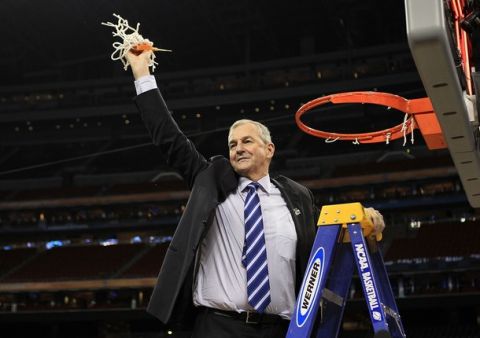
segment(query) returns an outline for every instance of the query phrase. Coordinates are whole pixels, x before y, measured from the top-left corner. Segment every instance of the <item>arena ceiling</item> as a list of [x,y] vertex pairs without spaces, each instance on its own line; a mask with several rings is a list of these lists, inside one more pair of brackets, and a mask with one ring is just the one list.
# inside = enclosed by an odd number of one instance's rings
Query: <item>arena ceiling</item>
[[[4,35],[4,42],[0,52],[1,85],[35,83],[68,79],[95,78],[111,76],[119,67],[108,60],[113,40],[110,29],[99,24],[103,21],[114,21],[112,13],[117,13],[130,21],[131,25],[141,22],[141,33],[162,47],[173,49],[173,53],[159,56],[160,64],[159,71],[184,70],[231,65],[347,49],[356,49],[368,46],[405,42],[404,11],[402,1],[357,1],[351,0],[263,1],[179,0],[175,1],[159,0],[109,0],[91,1],[57,0],[34,1],[20,0],[2,0],[0,4],[0,30]],[[77,64],[87,64],[91,71],[80,74],[74,72]]]
[[[207,156],[225,152],[226,148],[218,139],[226,126],[239,116],[264,120],[272,127],[274,136],[278,135],[279,162],[284,165],[288,158],[318,157],[358,151],[350,145],[326,148],[324,142],[302,135],[293,123],[293,113],[301,103],[323,94],[345,90],[384,90],[410,97],[423,96],[423,89],[407,48],[403,1],[360,1],[348,0],[326,1],[298,1],[142,0],[103,0],[93,1],[59,0],[32,1],[20,0],[2,0],[0,4],[0,31],[4,32],[4,42],[0,52],[0,180],[55,177],[70,178],[79,174],[88,175],[161,170],[163,163],[148,144],[149,138],[131,102],[133,91],[130,74],[124,71],[120,63],[111,61],[113,37],[110,28],[100,25],[106,21],[114,21],[113,12],[123,16],[134,26],[139,21],[141,34],[154,42],[158,47],[172,49],[174,53],[158,53],[156,74],[169,103],[181,125]],[[342,70],[338,82],[302,84],[298,86],[285,82],[286,88],[271,88],[251,79],[251,70],[259,69],[269,75],[275,67],[292,75],[292,69],[302,70],[320,61]],[[387,127],[403,119],[400,115],[362,109],[360,113],[331,111],[320,119],[334,128],[355,127],[364,128],[368,131]],[[250,81],[247,90],[215,95],[197,93],[206,81],[217,81],[221,74],[227,80],[232,77],[230,73],[246,77]],[[371,59],[381,65],[376,75],[357,82],[356,62],[368,64]],[[403,150],[400,143],[392,145],[365,146],[362,150],[383,152]],[[175,91],[176,87],[186,76],[190,82],[188,91]],[[113,89],[123,98],[106,101]],[[319,79],[329,72],[329,68],[316,71]]]

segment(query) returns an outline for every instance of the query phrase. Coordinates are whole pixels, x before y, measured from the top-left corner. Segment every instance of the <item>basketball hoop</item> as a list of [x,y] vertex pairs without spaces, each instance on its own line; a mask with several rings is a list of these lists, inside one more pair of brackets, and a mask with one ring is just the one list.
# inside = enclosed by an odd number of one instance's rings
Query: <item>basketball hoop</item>
[[[403,137],[406,145],[406,135],[413,132],[414,128],[419,128],[426,142],[429,149],[442,149],[447,147],[437,118],[433,110],[431,101],[428,97],[409,100],[393,94],[377,92],[345,92],[321,97],[308,102],[299,108],[295,115],[295,119],[298,126],[301,130],[308,134],[325,139],[325,142],[330,143],[338,140],[347,141],[353,141],[354,144],[365,143],[373,143],[386,142],[387,144],[391,141]],[[372,104],[385,106],[389,108],[393,108],[406,113],[404,122],[393,127],[378,131],[363,133],[338,133],[319,130],[307,126],[301,119],[304,114],[316,107],[327,104],[328,103],[336,104],[351,103]]]

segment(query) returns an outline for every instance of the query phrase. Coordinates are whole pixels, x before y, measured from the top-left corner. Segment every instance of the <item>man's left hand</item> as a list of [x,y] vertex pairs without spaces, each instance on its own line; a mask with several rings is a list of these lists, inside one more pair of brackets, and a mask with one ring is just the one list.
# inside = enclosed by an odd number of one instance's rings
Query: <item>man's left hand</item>
[[369,235],[373,237],[377,235],[382,233],[385,227],[384,219],[380,212],[378,210],[368,207],[370,208],[364,208],[365,215],[370,218],[374,226],[373,232]]

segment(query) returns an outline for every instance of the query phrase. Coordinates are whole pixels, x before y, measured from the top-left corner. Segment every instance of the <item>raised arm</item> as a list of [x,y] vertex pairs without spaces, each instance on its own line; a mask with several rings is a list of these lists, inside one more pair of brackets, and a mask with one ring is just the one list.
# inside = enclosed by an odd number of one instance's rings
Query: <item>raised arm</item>
[[[167,162],[167,164],[179,172],[191,188],[197,174],[208,165],[206,160],[196,149],[194,145],[183,133],[179,128],[168,109],[158,89],[155,84],[154,89],[148,90],[140,94],[135,98],[135,102],[141,114],[142,119],[152,138],[154,144],[160,147],[161,151]],[[143,81],[150,81],[154,83],[154,79],[149,79],[150,72],[148,65],[151,51],[145,51],[137,56],[131,52],[126,56],[130,64],[136,84]]]

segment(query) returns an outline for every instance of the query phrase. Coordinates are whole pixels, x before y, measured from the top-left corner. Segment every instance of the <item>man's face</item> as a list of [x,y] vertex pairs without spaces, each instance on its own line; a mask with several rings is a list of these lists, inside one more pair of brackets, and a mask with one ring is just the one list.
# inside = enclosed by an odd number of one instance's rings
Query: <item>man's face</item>
[[252,180],[256,181],[268,174],[269,166],[274,153],[274,147],[273,143],[266,144],[260,136],[260,132],[257,126],[251,123],[247,123],[236,127],[231,133],[229,143],[229,152],[230,162],[234,169],[237,173]]

